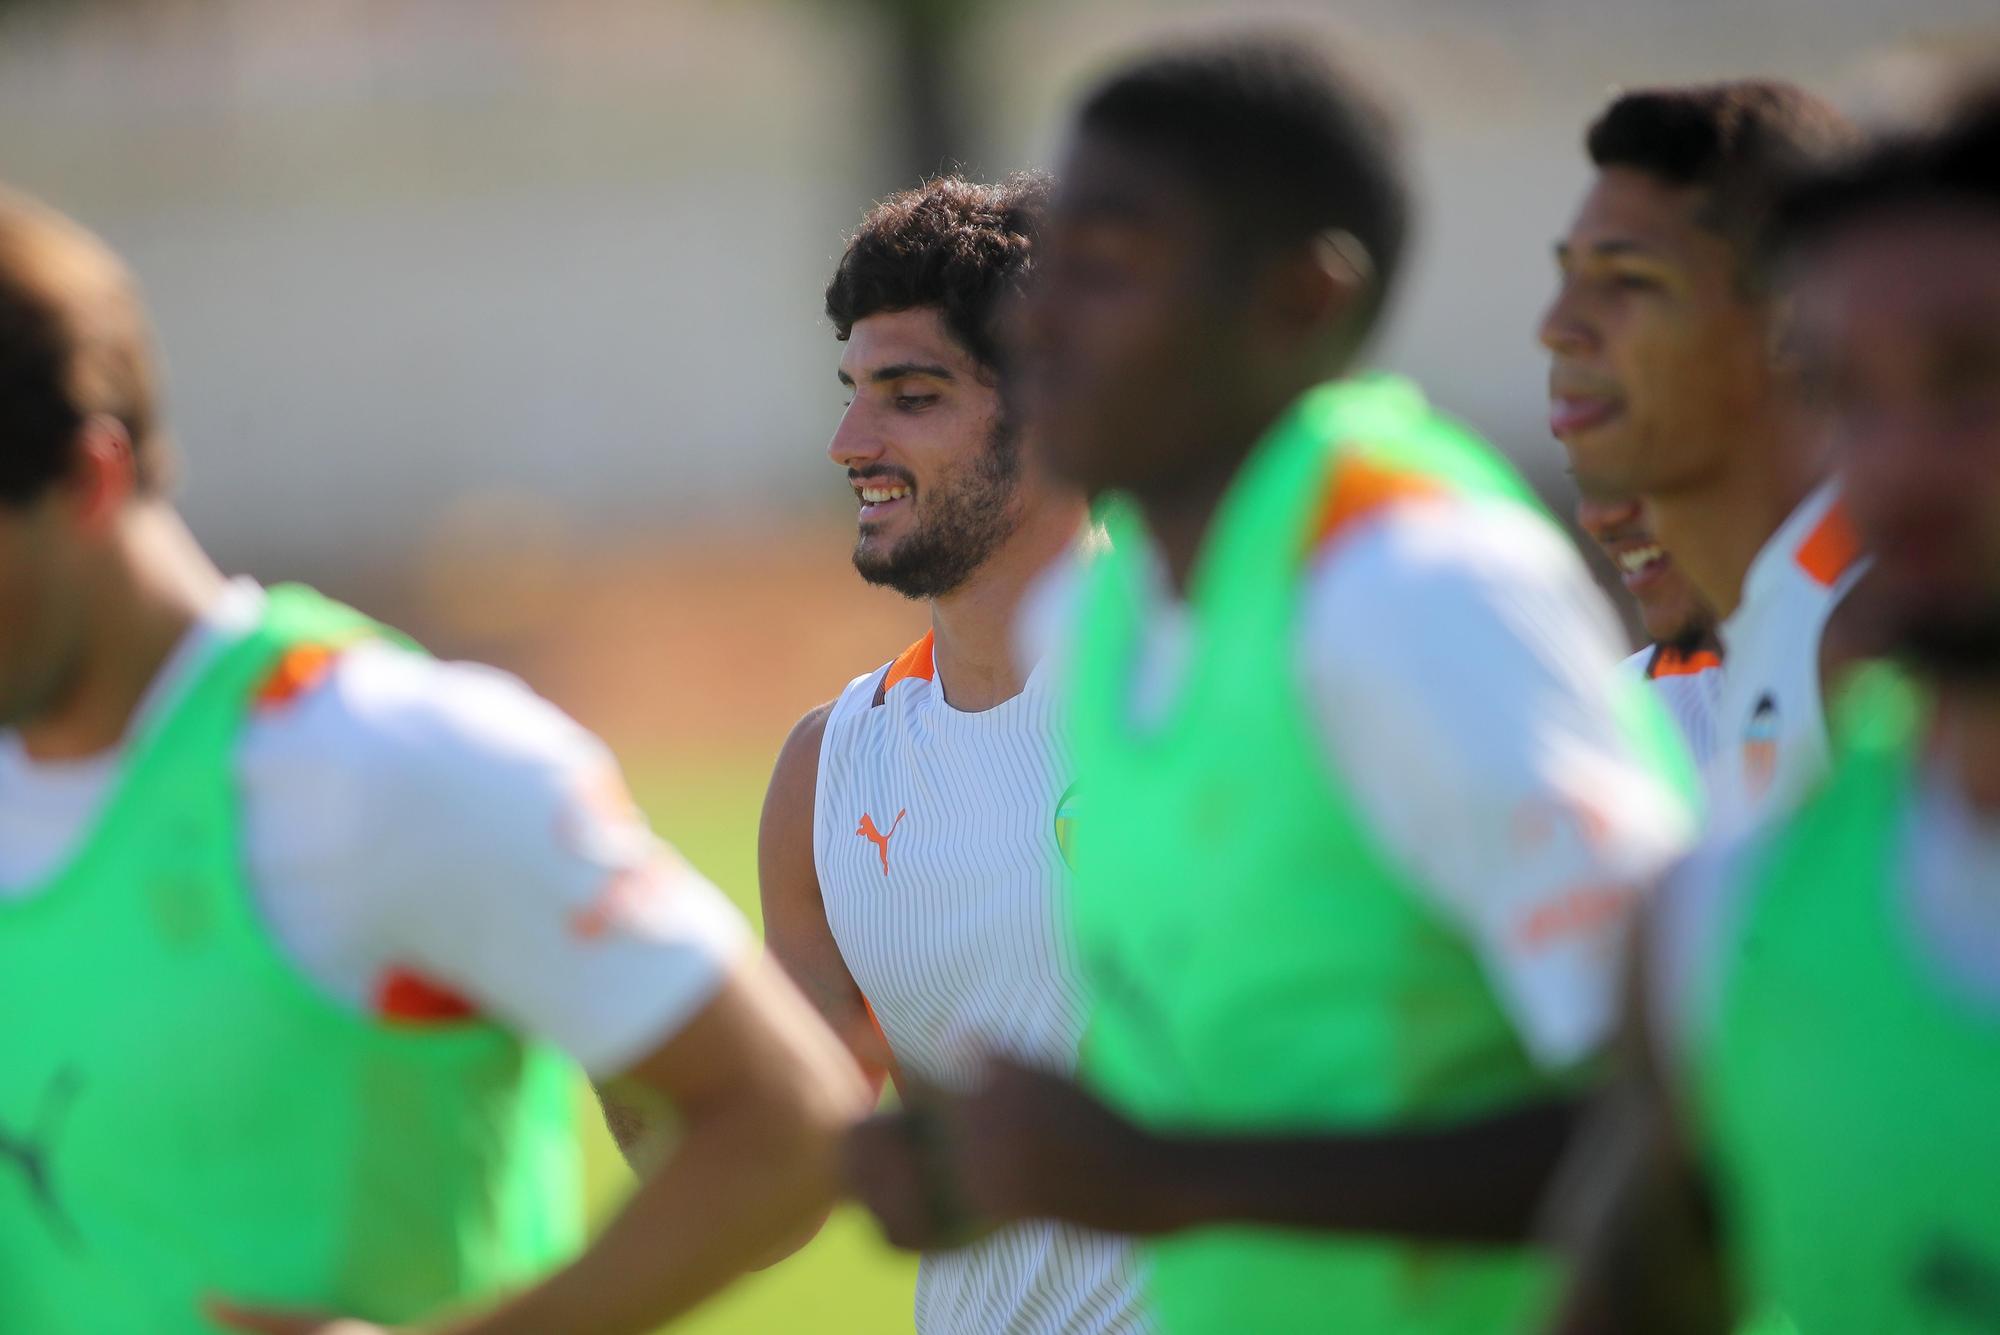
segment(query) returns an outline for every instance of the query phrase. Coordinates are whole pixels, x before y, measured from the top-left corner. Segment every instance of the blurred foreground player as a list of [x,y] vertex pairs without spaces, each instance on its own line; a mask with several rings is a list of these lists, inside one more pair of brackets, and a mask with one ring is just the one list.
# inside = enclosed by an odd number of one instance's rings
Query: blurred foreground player
[[1749,1314],[1810,1335],[2000,1330],[2000,1161],[1991,1143],[2000,1112],[2000,688],[2000,97],[1930,137],[1891,144],[1806,186],[1780,213],[1781,279],[1794,304],[1800,372],[1862,538],[1877,561],[1867,615],[1878,616],[1901,664],[1868,668],[1841,702],[1832,771],[1793,816],[1694,860],[1667,887],[1647,950],[1647,1087],[1655,1116],[1680,1128],[1663,1141],[1635,1210],[1602,1229],[1564,1329],[1571,1332],[1724,1332]]
[[1566,446],[1584,494],[1640,498],[1659,545],[1719,617],[1726,665],[1715,701],[1713,758],[1707,772],[1717,821],[1746,824],[1792,800],[1823,766],[1827,751],[1821,688],[1838,667],[1840,637],[1827,624],[1864,567],[1821,457],[1802,443],[1787,416],[1784,381],[1773,353],[1780,309],[1759,271],[1754,248],[1772,197],[1785,179],[1851,143],[1852,130],[1833,107],[1788,83],[1750,82],[1643,90],[1621,96],[1588,128],[1587,149],[1598,174],[1556,252],[1563,278],[1540,331],[1550,353],[1550,429]]
[[[1073,901],[1093,1010],[1083,1058],[1085,1084],[1002,1064],[976,1094],[925,1112],[917,1144],[942,1201],[986,1221],[1050,1215],[1149,1237],[1148,1295],[1169,1332],[1498,1331],[1528,1328],[1552,1293],[1548,1260],[1520,1244],[1574,1119],[1574,1097],[1609,1022],[1615,954],[1635,892],[1690,834],[1688,806],[1651,754],[1679,757],[1669,723],[1637,683],[1618,673],[1613,621],[1574,552],[1501,459],[1395,379],[1341,380],[1385,305],[1404,238],[1402,166],[1378,111],[1308,46],[1281,40],[1242,40],[1165,52],[1123,68],[1087,98],[1069,144],[1029,317],[1031,436],[1055,469],[1092,494],[1110,493],[1111,549],[1081,573],[1058,658],[1071,690],[1079,779]],[[856,1157],[893,1182],[892,1141],[874,1122],[856,1134]],[[941,1225],[915,1211],[890,1222],[911,1239]]]
[[[1085,504],[1024,454],[1019,417],[1002,404],[996,323],[1029,278],[1048,193],[1045,182],[1028,176],[995,186],[942,177],[877,205],[848,244],[826,294],[827,311],[844,346],[837,376],[851,397],[827,453],[846,473],[860,511],[854,563],[864,579],[928,602],[933,629],[893,661],[863,674],[797,725],[778,760],[764,811],[760,860],[766,934],[774,952],[876,1078],[893,1069],[901,1082],[964,1091],[995,1054],[1072,1070],[1084,1019],[1083,989],[1070,939],[1061,836],[1073,770],[1047,671],[1017,667],[1011,640],[1016,611],[1032,578],[1079,539]],[[1131,1244],[1063,1223],[1034,1221],[999,1231],[962,1250],[927,1252],[919,1266],[915,1306],[917,1331],[1069,1335],[1146,1330]]]
[[[233,1302],[404,1323],[452,1311],[433,1331],[647,1332],[725,1284],[836,1192],[835,1134],[865,1103],[863,1083],[833,1037],[757,949],[732,907],[645,830],[604,747],[511,677],[421,657],[357,614],[303,589],[224,580],[171,508],[149,337],[130,275],[97,239],[42,207],[8,196],[0,206],[0,1027],[0,1330],[41,1335],[312,1329],[317,1320],[247,1312]],[[686,1137],[597,1242],[570,1261],[579,1240],[572,1059],[601,1080],[621,1076],[679,1108]]]

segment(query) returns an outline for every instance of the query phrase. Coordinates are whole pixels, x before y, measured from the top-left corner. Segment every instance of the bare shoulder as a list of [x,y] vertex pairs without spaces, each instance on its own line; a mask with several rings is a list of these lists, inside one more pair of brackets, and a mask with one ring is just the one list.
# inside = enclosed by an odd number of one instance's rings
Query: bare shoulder
[[809,823],[823,737],[835,702],[829,701],[810,710],[794,725],[781,747],[767,792],[762,820],[768,828],[775,819],[804,817]]

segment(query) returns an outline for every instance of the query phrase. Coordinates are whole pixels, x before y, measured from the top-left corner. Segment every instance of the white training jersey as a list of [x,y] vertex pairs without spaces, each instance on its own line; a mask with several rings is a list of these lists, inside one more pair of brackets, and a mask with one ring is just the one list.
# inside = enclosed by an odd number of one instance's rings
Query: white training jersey
[[[850,683],[828,714],[820,753],[814,815],[815,860],[827,921],[852,978],[874,1012],[902,1071],[943,1088],[967,1090],[988,1056],[1005,1055],[1063,1073],[1074,1070],[1086,1009],[1078,961],[1069,935],[1060,826],[1073,769],[1043,673],[1032,673],[1020,695],[980,713],[952,709],[936,679],[929,636],[897,660]],[[927,1253],[921,1258],[915,1300],[916,1327],[924,1335],[1110,1335],[1146,1331],[1136,1257],[1130,1243],[1065,1224],[1037,1221],[1011,1226],[966,1249]]]
[[[1477,954],[1530,1055],[1551,1070],[1568,1069],[1598,1050],[1614,1028],[1626,932],[1638,894],[1686,848],[1694,836],[1694,813],[1635,752],[1621,725],[1616,673],[1621,649],[1615,617],[1572,546],[1548,524],[1510,504],[1443,496],[1367,510],[1322,544],[1302,574],[1294,666],[1328,766],[1366,815],[1384,848]],[[1169,706],[1195,644],[1192,612],[1169,586],[1157,560],[1146,610],[1146,638],[1130,699],[1137,721],[1157,719]],[[1079,620],[1080,572],[1074,560],[1053,568],[1026,602],[1017,630],[1024,652],[1040,654],[1059,677]]]
[[[486,666],[438,661],[386,643],[366,642],[336,655],[287,659],[251,705],[235,755],[246,878],[258,915],[286,960],[330,1002],[390,1025],[445,1025],[485,1018],[560,1047],[596,1077],[615,1076],[673,1034],[707,1002],[736,958],[754,947],[748,925],[722,895],[648,832],[603,744],[515,678]],[[0,729],[0,900],[36,893],[75,855],[117,779],[123,746],[79,761],[35,761],[14,733]],[[214,657],[256,626],[264,591],[237,580],[176,647],[136,710],[128,735],[180,699]]]
[[1747,571],[1738,608],[1720,627],[1726,661],[1716,719],[1716,742],[1708,776],[1716,829],[1723,833],[1746,828],[1792,806],[1828,766],[1829,750],[1820,680],[1821,647],[1827,620],[1866,565],[1834,484],[1829,481],[1808,497],[1768,540]]
[[1711,650],[1686,651],[1660,643],[1644,648],[1623,661],[1624,670],[1651,684],[1678,728],[1699,771],[1705,774],[1712,762],[1715,745],[1715,720],[1721,697],[1723,674],[1721,656]]

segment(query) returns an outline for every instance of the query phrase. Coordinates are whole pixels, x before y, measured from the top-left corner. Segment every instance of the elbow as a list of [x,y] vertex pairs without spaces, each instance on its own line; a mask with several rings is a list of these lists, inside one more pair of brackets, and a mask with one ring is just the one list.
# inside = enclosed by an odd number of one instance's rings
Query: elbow
[[831,1217],[832,1209],[830,1204],[826,1209],[820,1211],[803,1226],[751,1266],[752,1271],[762,1271],[774,1267],[802,1250],[816,1238]]
[[850,1063],[840,1062],[829,1075],[800,1072],[793,1078],[702,1109],[687,1120],[681,1154],[711,1155],[732,1160],[746,1192],[763,1198],[769,1233],[754,1268],[773,1266],[815,1238],[844,1192],[840,1150],[846,1133],[871,1107],[867,1085]]

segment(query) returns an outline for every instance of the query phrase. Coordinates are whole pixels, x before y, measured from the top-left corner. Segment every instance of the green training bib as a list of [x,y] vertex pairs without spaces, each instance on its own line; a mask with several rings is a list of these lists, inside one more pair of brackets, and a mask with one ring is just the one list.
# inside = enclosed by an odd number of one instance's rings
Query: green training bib
[[291,647],[342,644],[381,633],[371,622],[302,588],[276,588],[253,632],[219,651],[183,692],[132,740],[92,832],[64,870],[0,907],[0,1304],[0,1331],[22,1335],[171,1335],[212,1330],[196,1310],[205,1294],[399,1323],[530,1279],[580,1241],[572,1068],[555,1054],[483,1023],[429,1029],[385,1026],[325,999],[280,956],[259,919],[244,874],[235,753],[256,692]]

